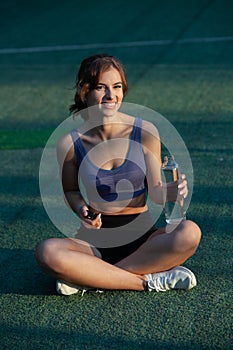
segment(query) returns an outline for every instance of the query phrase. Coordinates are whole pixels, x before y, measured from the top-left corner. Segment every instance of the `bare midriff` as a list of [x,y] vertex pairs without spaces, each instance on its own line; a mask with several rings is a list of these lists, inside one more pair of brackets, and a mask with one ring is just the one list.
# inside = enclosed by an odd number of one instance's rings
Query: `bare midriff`
[[130,200],[107,202],[103,200],[103,202],[90,202],[90,209],[95,212],[104,214],[105,215],[122,215],[139,214],[148,210],[148,207],[145,200],[145,195],[144,193]]

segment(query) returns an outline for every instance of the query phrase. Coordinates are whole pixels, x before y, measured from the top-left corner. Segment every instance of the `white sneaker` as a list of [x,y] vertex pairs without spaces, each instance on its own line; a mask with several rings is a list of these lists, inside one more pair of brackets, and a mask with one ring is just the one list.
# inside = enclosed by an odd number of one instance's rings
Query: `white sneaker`
[[72,284],[68,282],[61,280],[57,280],[56,283],[56,290],[58,294],[65,295],[70,295],[80,293],[78,292],[82,293],[82,297],[85,292],[89,292],[104,293],[102,292],[104,291],[93,288],[86,288]]
[[150,291],[155,290],[156,292],[165,291],[176,289],[190,289],[196,286],[197,284],[196,278],[192,271],[182,266],[178,266],[169,270],[164,272],[149,274],[145,275],[148,285],[148,290]]

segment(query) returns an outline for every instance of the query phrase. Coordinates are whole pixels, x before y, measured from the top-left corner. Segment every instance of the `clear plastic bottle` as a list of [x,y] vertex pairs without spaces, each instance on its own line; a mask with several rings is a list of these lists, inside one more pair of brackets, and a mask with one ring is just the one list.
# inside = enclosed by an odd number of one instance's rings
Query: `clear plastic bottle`
[[[177,224],[182,221],[186,219],[186,214],[184,208],[184,200],[178,193],[177,196],[176,201],[170,201],[166,200],[164,209],[166,222],[169,224]],[[173,155],[164,157],[164,161],[161,168],[163,172],[164,176],[166,180],[166,184],[171,183],[177,181],[179,182],[180,176],[180,170],[177,162],[175,160]]]

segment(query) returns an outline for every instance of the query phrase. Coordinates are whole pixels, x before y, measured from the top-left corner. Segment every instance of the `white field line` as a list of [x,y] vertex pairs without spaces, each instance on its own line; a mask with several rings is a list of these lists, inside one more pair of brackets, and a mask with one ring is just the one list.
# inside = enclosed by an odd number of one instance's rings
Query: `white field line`
[[105,48],[123,48],[134,47],[153,46],[157,46],[173,44],[180,44],[201,43],[220,42],[233,41],[233,36],[228,36],[224,37],[212,37],[194,38],[190,38],[174,40],[162,40],[140,41],[123,42],[113,43],[95,43],[91,44],[69,45],[47,46],[36,47],[20,48],[6,48],[0,49],[0,55],[7,54],[30,53],[43,52],[67,51],[76,50],[96,49]]

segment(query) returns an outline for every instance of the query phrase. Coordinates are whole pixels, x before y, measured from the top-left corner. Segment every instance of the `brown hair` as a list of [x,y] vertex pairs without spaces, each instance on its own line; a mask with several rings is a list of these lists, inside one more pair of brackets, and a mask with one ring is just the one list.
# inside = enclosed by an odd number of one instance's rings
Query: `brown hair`
[[87,108],[86,102],[85,100],[87,95],[89,91],[93,89],[98,85],[100,74],[106,71],[112,67],[116,69],[119,73],[121,77],[123,85],[123,95],[125,95],[128,89],[128,85],[123,67],[121,63],[117,59],[112,56],[105,54],[99,54],[88,57],[81,62],[80,68],[77,76],[76,83],[76,91],[74,99],[74,103],[69,108],[70,112],[75,113],[84,109]]

